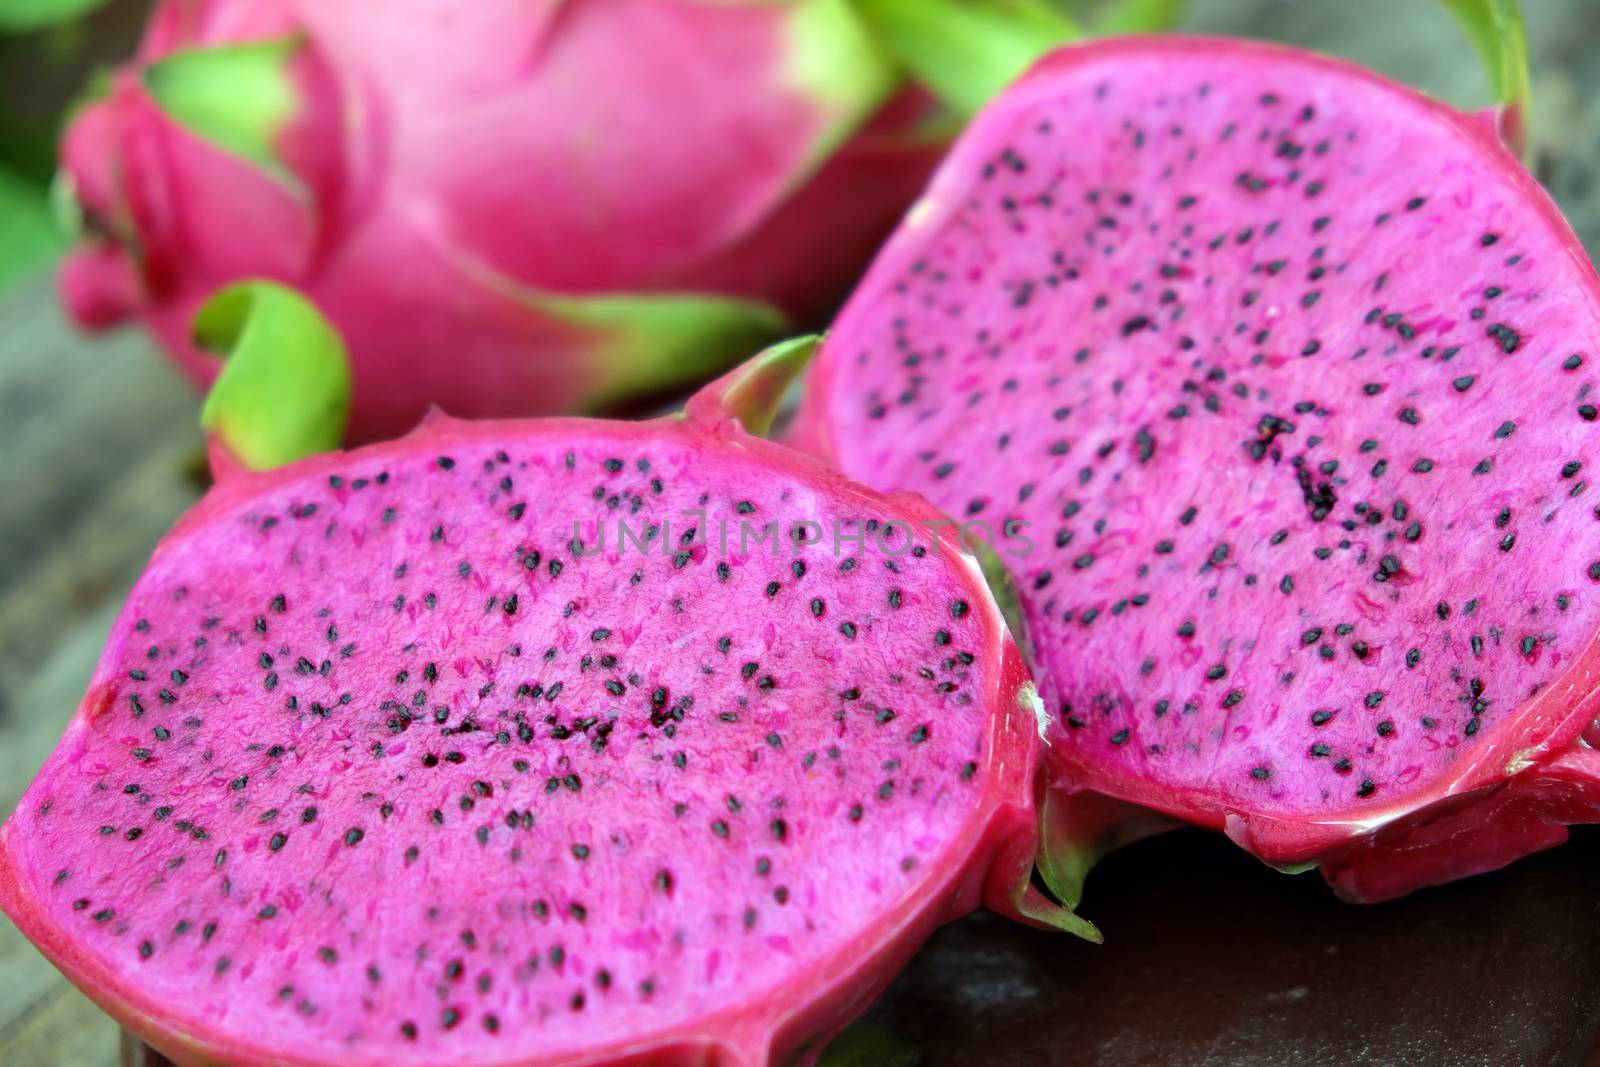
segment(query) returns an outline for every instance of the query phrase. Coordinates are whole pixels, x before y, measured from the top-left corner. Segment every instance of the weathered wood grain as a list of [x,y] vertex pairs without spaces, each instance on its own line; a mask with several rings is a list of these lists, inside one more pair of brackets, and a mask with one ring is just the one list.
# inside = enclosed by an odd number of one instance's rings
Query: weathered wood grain
[[[74,334],[59,316],[49,280],[41,277],[0,297],[0,520],[0,809],[8,813],[50,750],[78,701],[126,589],[137,576],[157,540],[198,494],[187,470],[202,441],[196,427],[197,400],[145,340],[132,332],[94,343]],[[97,1067],[115,1062],[118,1028],[60,977],[6,920],[0,919],[0,1065],[73,1064]]]

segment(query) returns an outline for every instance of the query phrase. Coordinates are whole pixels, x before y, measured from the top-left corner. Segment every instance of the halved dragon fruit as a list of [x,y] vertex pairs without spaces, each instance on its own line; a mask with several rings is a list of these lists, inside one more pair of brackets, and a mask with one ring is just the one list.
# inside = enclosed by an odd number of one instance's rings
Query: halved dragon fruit
[[1113,41],[1057,52],[1006,93],[965,136],[842,314],[810,381],[798,436],[850,474],[883,489],[912,489],[998,540],[1021,593],[1051,727],[1048,831],[1069,848],[1044,864],[1048,881],[1067,900],[1080,890],[1086,852],[1152,825],[1126,821],[1132,806],[1218,829],[1274,865],[1316,864],[1343,895],[1370,901],[1494,867],[1564,840],[1568,823],[1600,820],[1600,760],[1583,735],[1600,709],[1600,497],[1589,490],[1600,456],[1600,281],[1551,201],[1498,140],[1492,117],[1465,115],[1346,63],[1259,43],[1199,39]]
[[164,541],[131,594],[77,715],[0,835],[0,906],[69,977],[135,1033],[186,1064],[804,1063],[876,993],[934,925],[985,902],[1026,918],[1093,932],[1030,888],[1036,830],[1032,797],[1039,704],[976,563],[916,497],[883,497],[796,453],[748,434],[731,411],[754,423],[805,349],[791,344],[693,401],[687,415],[634,424],[575,420],[467,423],[436,416],[406,438],[257,473],[232,469]]

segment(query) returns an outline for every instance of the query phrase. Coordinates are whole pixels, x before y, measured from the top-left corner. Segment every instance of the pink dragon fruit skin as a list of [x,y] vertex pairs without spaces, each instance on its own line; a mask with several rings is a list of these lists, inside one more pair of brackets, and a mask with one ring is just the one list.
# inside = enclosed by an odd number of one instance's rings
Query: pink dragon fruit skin
[[[1496,138],[1494,117],[1464,115],[1348,64],[1260,43],[1199,39],[1116,40],[1062,51],[1042,62],[971,126],[840,316],[812,374],[794,440],[878,488],[917,490],[957,518],[1026,529],[1037,550],[1013,563],[1042,695],[1051,711],[1046,832],[1084,854],[1161,825],[1141,810],[1220,830],[1274,866],[1316,866],[1344,897],[1374,901],[1499,866],[1566,840],[1568,824],[1600,821],[1600,760],[1584,735],[1600,710],[1600,509],[1588,482],[1600,453],[1594,391],[1600,358],[1600,281],[1555,206]],[[1045,879],[1068,900],[1082,887],[1082,864],[1049,869]]]
[[[145,322],[188,375],[205,384],[216,364],[188,340],[187,326],[197,305],[223,284],[248,276],[282,280],[309,294],[348,339],[358,383],[349,436],[357,442],[403,433],[432,402],[459,416],[531,415],[603,407],[704,376],[750,351],[789,322],[819,318],[841,296],[925,178],[942,147],[925,97],[903,86],[842,0],[712,3],[689,0],[408,0],[398,5],[329,4],[299,0],[169,0],[155,11],[138,56],[70,126],[62,162],[82,204],[89,236],[62,268],[62,293],[74,318],[96,329],[132,316]],[[285,42],[294,108],[265,133],[266,160],[224,150],[163,112],[147,84],[189,56],[260,42]],[[203,108],[239,89],[201,86]]]
[[[1033,800],[1040,705],[976,563],[920,497],[877,495],[812,459],[745,432],[783,384],[736,374],[692,399],[685,416],[633,423],[572,419],[462,422],[437,414],[405,438],[252,473],[218,453],[218,484],[167,536],[132,592],[67,734],[0,832],[0,908],[75,983],[138,1036],[183,1064],[758,1065],[812,1062],[831,1036],[870,1001],[935,926],[984,902],[1027,921],[1093,933],[1030,887],[1037,831]],[[840,533],[792,546],[740,540],[742,522],[813,522]]]

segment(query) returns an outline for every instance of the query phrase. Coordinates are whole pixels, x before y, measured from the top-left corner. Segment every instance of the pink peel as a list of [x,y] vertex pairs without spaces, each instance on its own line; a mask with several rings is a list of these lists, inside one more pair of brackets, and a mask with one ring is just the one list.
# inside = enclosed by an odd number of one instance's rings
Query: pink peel
[[[948,138],[922,136],[929,102],[884,67],[881,86],[856,62],[849,83],[801,84],[793,70],[816,57],[796,54],[791,13],[827,13],[833,5],[666,4],[637,0],[598,4],[482,3],[469,15],[436,0],[406,0],[403,9],[341,10],[300,0],[170,0],[156,8],[136,61],[116,75],[110,96],[84,109],[66,133],[62,169],[75,180],[85,212],[116,241],[77,254],[63,276],[62,291],[77,321],[94,330],[134,317],[154,333],[186,375],[205,386],[216,370],[185,334],[195,308],[219,288],[245,277],[267,277],[299,288],[326,310],[349,344],[357,386],[348,437],[355,444],[405,432],[432,402],[462,417],[510,417],[605,409],[705,378],[781,331],[771,320],[774,306],[801,327],[827,315],[931,169]],[[157,108],[138,77],[142,69],[179,51],[288,36],[305,42],[287,72],[302,103],[295,119],[272,140],[289,184],[182,129]],[[761,336],[753,343],[715,317],[669,352],[646,352],[657,336],[625,315],[605,330],[538,297],[575,301],[601,297],[720,298],[741,304]]]

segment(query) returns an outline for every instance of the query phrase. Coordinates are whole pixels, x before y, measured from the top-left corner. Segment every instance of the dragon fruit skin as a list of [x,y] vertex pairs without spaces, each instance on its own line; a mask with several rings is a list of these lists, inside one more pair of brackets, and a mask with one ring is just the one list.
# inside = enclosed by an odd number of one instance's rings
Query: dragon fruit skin
[[[376,440],[407,431],[432,403],[460,416],[515,416],[601,408],[714,373],[793,321],[825,316],[921,186],[946,142],[929,131],[930,102],[903,85],[841,0],[711,4],[674,0],[498,0],[467,6],[436,0],[373,7],[287,0],[168,0],[154,12],[137,58],[114,76],[106,97],[82,109],[63,140],[63,165],[88,220],[87,237],[62,267],[62,296],[76,320],[94,329],[137,316],[198,384],[213,379],[217,363],[190,341],[186,327],[198,305],[219,287],[247,276],[277,279],[305,291],[348,339],[358,381],[350,440]],[[223,150],[167,116],[146,84],[168,60],[286,41],[282,71],[294,101],[257,160]],[[204,83],[193,92],[249,97],[249,91]]]
[[[1032,920],[1036,696],[977,566],[918,497],[881,497],[807,457],[745,433],[725,382],[692,401],[687,415],[634,424],[572,419],[466,422],[435,415],[408,437],[256,474],[224,462],[215,488],[168,534],[132,592],[67,733],[0,833],[0,907],[73,982],[136,1034],[183,1064],[754,1064],[806,1062],[877,993],[934,926],[984,903]],[[843,523],[842,551],[828,538],[812,546],[738,541],[740,521]],[[619,514],[651,551],[620,541]],[[919,533],[866,531],[868,518]]]
[[[1346,898],[1375,901],[1495,867],[1564,841],[1569,823],[1600,821],[1600,759],[1582,735],[1600,711],[1600,509],[1586,482],[1596,461],[1595,368],[1600,358],[1600,282],[1555,206],[1495,137],[1495,116],[1465,115],[1348,64],[1266,44],[1204,38],[1108,41],[1054,53],[998,100],[963,137],[842,313],[812,373],[793,441],[879,488],[917,490],[954,516],[1026,534],[1036,549],[1010,566],[1024,604],[1040,690],[1051,713],[1046,832],[1085,855],[1130,836],[1092,795],[1222,831],[1267,862],[1289,869],[1315,864]],[[1045,858],[1045,879],[1070,902],[1083,872]]]

